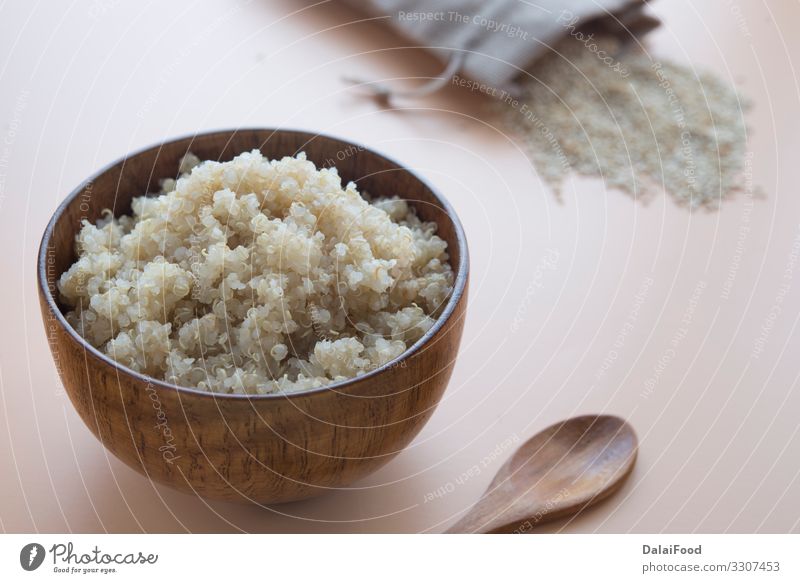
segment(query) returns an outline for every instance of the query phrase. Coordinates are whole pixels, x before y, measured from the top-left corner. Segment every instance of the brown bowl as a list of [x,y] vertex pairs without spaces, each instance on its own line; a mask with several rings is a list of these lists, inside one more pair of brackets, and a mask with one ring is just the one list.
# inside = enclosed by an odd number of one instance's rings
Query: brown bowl
[[[449,381],[462,334],[467,294],[468,258],[465,235],[451,206],[418,176],[396,163],[361,146],[335,138],[290,130],[240,129],[202,134],[166,142],[130,155],[106,167],[71,193],[55,212],[43,236],[38,257],[39,298],[50,347],[66,391],[85,424],[116,457],[153,480],[208,498],[273,503],[302,499],[346,486],[378,469],[409,444],[431,416]],[[74,243],[83,218],[95,223],[105,208],[118,215],[129,213],[132,197],[158,190],[159,178],[175,175],[180,158],[189,150],[202,159],[228,160],[239,153],[256,148],[271,159],[304,151],[317,166],[336,166],[342,178],[375,195],[400,194],[412,202],[423,220],[437,222],[439,235],[446,240],[456,276],[454,289],[439,319],[426,335],[395,360],[356,379],[298,393],[257,396],[215,394],[178,386],[144,376],[114,361],[87,343],[66,321],[57,297],[56,280],[76,259]]]

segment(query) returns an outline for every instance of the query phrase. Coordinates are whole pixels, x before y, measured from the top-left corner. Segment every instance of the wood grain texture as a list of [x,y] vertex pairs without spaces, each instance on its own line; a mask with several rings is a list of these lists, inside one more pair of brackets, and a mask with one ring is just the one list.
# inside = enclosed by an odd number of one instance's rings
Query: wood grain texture
[[[434,190],[409,170],[359,145],[324,136],[288,130],[244,129],[197,135],[154,146],[112,164],[75,190],[56,211],[41,241],[38,268],[40,305],[51,349],[67,393],[80,416],[101,442],[122,461],[156,481],[208,498],[266,503],[298,500],[346,486],[378,469],[409,444],[432,414],[449,381],[462,334],[467,294],[468,266],[466,240],[453,210]],[[398,195],[410,201],[424,220],[437,222],[440,236],[446,240],[456,276],[454,291],[438,322],[425,336],[398,359],[355,380],[297,394],[260,396],[217,395],[178,387],[140,375],[110,360],[85,342],[68,325],[57,302],[56,281],[75,259],[74,239],[82,219],[97,220],[105,208],[118,216],[129,212],[132,197],[158,190],[158,179],[176,174],[179,160],[188,150],[203,159],[228,160],[240,152],[256,148],[272,159],[302,151],[319,166],[336,166],[344,181],[355,181],[360,190],[381,196]]]
[[638,442],[635,433],[628,423],[618,417],[603,415],[587,415],[570,419],[547,428],[524,443],[500,470],[480,500],[447,533],[527,533],[540,524],[579,512],[611,495],[620,488],[632,471],[637,456]]

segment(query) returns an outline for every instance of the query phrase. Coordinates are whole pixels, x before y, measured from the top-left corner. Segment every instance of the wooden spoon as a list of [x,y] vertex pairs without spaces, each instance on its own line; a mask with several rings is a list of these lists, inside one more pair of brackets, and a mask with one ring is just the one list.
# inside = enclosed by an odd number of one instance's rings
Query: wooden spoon
[[576,513],[614,493],[631,473],[636,459],[638,444],[636,435],[628,423],[618,417],[603,415],[588,415],[573,418],[547,428],[524,443],[502,467],[482,497],[465,516],[445,532],[452,533],[490,533],[505,532],[524,533],[545,522]]

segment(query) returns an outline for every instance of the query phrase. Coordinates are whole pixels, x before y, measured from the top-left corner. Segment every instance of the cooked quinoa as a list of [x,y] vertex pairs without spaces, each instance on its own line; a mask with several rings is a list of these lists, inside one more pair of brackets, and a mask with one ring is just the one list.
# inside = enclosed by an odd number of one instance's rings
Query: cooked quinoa
[[132,216],[113,217],[109,211],[94,225],[85,220],[76,240],[78,260],[59,278],[60,300],[71,309],[65,318],[88,342],[126,367],[171,383],[215,392],[259,394],[305,390],[361,375],[396,358],[427,331],[452,290],[454,275],[448,262],[447,243],[435,234],[437,225],[419,220],[412,207],[396,196],[370,201],[351,183],[343,187],[335,168],[318,169],[302,155],[270,161],[256,149],[224,163],[184,157],[178,180],[164,179],[160,195],[133,198]]

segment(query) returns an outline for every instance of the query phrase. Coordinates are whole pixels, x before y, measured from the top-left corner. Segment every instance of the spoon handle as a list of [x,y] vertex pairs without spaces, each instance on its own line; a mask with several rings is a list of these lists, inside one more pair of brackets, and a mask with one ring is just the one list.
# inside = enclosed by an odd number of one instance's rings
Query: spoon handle
[[520,534],[529,532],[534,528],[563,516],[562,513],[547,512],[546,507],[530,507],[530,518],[503,523],[502,527],[492,526],[504,521],[499,515],[495,516],[480,508],[485,498],[482,498],[464,517],[444,532],[450,534],[493,534],[497,533]]

